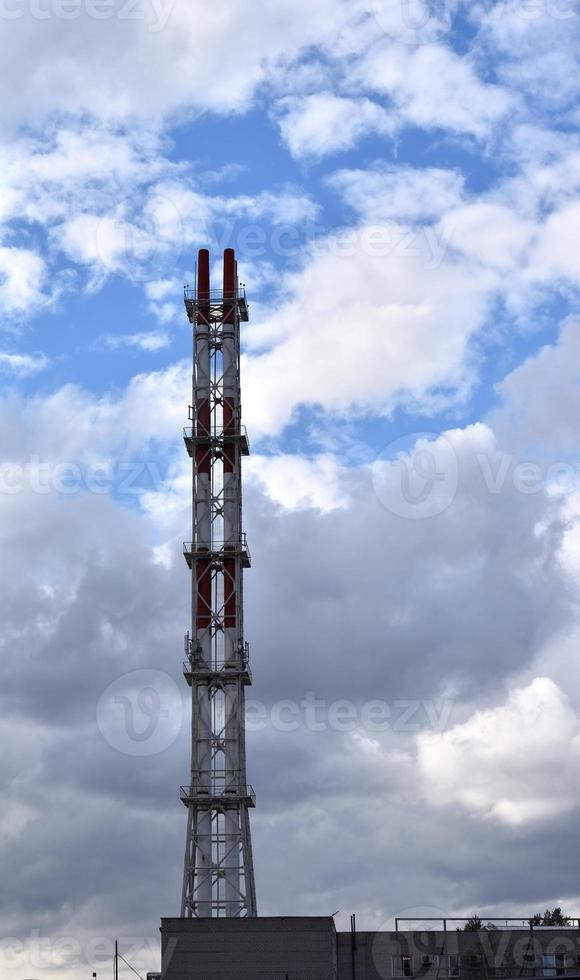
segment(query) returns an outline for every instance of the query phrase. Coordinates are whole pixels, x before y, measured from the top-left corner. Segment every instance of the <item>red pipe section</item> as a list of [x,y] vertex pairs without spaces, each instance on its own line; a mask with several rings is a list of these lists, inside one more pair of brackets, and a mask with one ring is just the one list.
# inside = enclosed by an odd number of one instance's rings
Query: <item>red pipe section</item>
[[[205,334],[209,329],[210,270],[208,249],[200,249],[198,255],[198,276],[197,283],[198,309],[196,321],[198,327],[203,326],[204,330],[202,336],[205,342]],[[208,398],[204,398],[197,401],[196,409],[198,433],[209,433],[210,421],[210,407]],[[198,472],[209,474],[210,470],[210,461],[209,454],[203,446],[197,446],[197,460]],[[199,330],[196,334],[196,339],[201,339]]]
[[197,297],[199,301],[204,301],[209,302],[210,296],[210,261],[208,249],[200,249],[198,253],[198,270]]
[[[233,325],[235,321],[235,307],[237,288],[237,264],[234,249],[224,249],[223,268],[224,324]],[[225,397],[223,408],[224,435],[234,433],[235,412],[234,401],[231,397]],[[235,461],[234,455],[235,449],[234,443],[224,446],[224,473],[233,472]]]
[[[234,300],[236,291],[236,262],[234,249],[230,248],[224,250],[223,265],[223,287],[225,300]],[[232,322],[232,318],[228,320],[224,322]],[[230,313],[230,318],[233,314],[233,309]]]

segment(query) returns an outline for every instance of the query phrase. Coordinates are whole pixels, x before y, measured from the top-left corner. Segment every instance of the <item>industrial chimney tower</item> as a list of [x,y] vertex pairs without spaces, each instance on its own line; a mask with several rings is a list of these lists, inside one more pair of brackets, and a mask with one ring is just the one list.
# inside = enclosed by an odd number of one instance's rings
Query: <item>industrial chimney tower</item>
[[248,808],[255,806],[254,790],[246,783],[245,733],[245,687],[251,683],[247,646],[243,634],[243,569],[250,567],[250,557],[242,525],[241,457],[250,453],[246,432],[241,423],[240,384],[240,322],[249,319],[245,293],[239,286],[234,250],[224,250],[223,289],[211,290],[209,252],[199,250],[195,289],[185,288],[185,307],[194,331],[193,353],[194,367],[190,426],[184,430],[185,444],[193,465],[193,508],[192,541],[184,545],[185,558],[192,574],[192,627],[186,638],[185,676],[192,693],[192,746],[190,786],[181,788],[181,798],[188,811],[181,917],[244,917],[257,915]]

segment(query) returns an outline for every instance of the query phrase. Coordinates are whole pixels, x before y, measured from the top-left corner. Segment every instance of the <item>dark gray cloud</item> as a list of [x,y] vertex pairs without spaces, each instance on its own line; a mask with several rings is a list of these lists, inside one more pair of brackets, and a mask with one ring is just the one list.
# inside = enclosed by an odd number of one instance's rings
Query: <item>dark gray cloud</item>
[[[544,493],[524,495],[510,481],[496,494],[486,486],[476,454],[494,452],[489,432],[481,427],[453,437],[460,479],[452,505],[435,517],[416,521],[396,516],[378,499],[367,468],[339,474],[340,494],[349,503],[323,514],[312,507],[285,511],[263,493],[256,478],[247,482],[246,521],[255,565],[246,577],[246,634],[251,643],[255,685],[248,695],[262,706],[263,724],[249,730],[249,777],[259,796],[253,823],[260,912],[358,912],[362,923],[376,925],[425,901],[448,913],[488,905],[526,908],[575,894],[577,886],[565,853],[576,847],[577,832],[572,813],[515,828],[471,815],[451,800],[448,808],[428,804],[416,767],[415,728],[402,727],[399,700],[450,704],[442,725],[459,724],[474,706],[499,698],[513,675],[529,668],[540,651],[574,620],[574,594],[559,555],[564,525],[560,507]],[[178,543],[187,526],[189,493],[178,472],[175,485],[166,485],[146,517],[110,498],[87,493],[69,497],[24,493],[2,497],[1,689],[0,911],[10,934],[87,937],[121,932],[156,939],[159,916],[177,911],[186,816],[177,794],[188,773],[188,690],[181,677],[182,635],[188,625],[188,578]],[[161,683],[161,714],[151,740],[138,741],[148,722],[147,705],[130,721],[108,727],[114,692],[136,704],[143,687]],[[361,711],[376,698],[387,701],[392,714],[384,731],[369,730]],[[345,727],[332,714],[337,699],[348,699],[355,721]],[[413,719],[422,729],[433,723],[421,703]],[[313,717],[303,705],[311,696],[324,703]],[[169,541],[163,561],[154,547]]]
[[[256,568],[247,578],[247,610],[258,689],[264,696],[297,697],[307,689],[329,697],[368,698],[371,693],[383,698],[433,698],[452,685],[463,695],[472,696],[528,662],[572,613],[570,586],[557,558],[562,529],[557,509],[552,511],[544,493],[525,495],[508,481],[498,494],[488,490],[478,457],[483,454],[494,470],[496,453],[476,432],[470,438],[458,443],[459,487],[453,504],[442,514],[425,520],[406,520],[388,511],[375,495],[368,470],[348,472],[343,479],[351,502],[347,508],[322,514],[313,509],[288,513],[255,496],[248,499],[247,521]],[[539,523],[546,524],[541,534],[535,532]]]

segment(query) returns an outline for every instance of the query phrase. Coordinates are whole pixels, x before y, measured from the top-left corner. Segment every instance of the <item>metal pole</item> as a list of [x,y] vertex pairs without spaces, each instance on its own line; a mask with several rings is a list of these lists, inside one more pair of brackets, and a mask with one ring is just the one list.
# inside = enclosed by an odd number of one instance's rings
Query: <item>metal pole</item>
[[115,968],[114,972],[115,980],[118,980],[118,940],[116,940],[115,943]]

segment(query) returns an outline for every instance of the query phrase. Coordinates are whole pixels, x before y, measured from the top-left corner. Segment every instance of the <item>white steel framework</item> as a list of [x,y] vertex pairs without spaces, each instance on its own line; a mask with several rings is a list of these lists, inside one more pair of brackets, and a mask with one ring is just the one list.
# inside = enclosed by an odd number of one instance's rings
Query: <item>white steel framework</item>
[[252,682],[248,662],[248,648],[243,635],[243,569],[250,566],[250,556],[242,524],[241,457],[249,453],[247,434],[241,423],[240,376],[240,322],[249,319],[244,291],[239,286],[234,250],[224,251],[223,289],[211,290],[209,252],[203,248],[198,255],[195,289],[185,289],[185,308],[194,329],[193,356],[193,395],[189,426],[184,431],[185,445],[193,463],[192,541],[184,544],[184,554],[192,575],[192,631],[186,635],[184,673],[192,693],[192,748],[190,785],[181,788],[181,798],[188,811],[181,917],[241,917],[257,915],[248,808],[255,806],[255,795],[246,780],[245,730],[245,687]]

